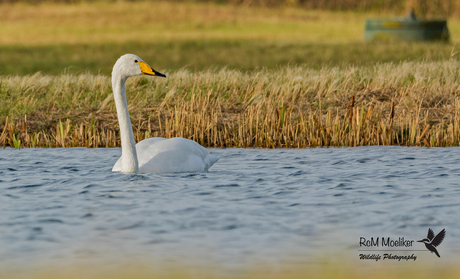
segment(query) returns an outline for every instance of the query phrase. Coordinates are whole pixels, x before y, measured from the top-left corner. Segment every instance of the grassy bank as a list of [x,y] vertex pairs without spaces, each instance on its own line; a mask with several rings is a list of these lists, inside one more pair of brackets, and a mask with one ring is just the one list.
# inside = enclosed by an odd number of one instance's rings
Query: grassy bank
[[[301,147],[379,145],[438,146],[456,146],[460,143],[458,85],[460,63],[455,59],[438,62],[410,62],[379,64],[372,66],[338,68],[326,67],[317,70],[303,67],[283,67],[276,70],[265,70],[246,72],[225,69],[194,72],[183,70],[167,72],[168,80],[142,77],[131,79],[127,86],[129,107],[136,141],[153,136],[173,137],[178,136],[190,138],[208,147]],[[120,145],[117,122],[109,77],[101,75],[72,75],[46,76],[38,74],[31,76],[18,76],[0,77],[0,94],[3,105],[0,109],[1,146],[39,146],[50,147],[67,146],[110,147]]]

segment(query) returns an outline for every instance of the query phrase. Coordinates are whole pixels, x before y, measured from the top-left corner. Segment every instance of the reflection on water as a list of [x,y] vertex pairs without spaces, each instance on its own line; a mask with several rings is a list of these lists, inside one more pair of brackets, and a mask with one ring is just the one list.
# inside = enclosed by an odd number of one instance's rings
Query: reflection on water
[[[357,259],[359,237],[385,236],[419,240],[425,237],[429,227],[437,232],[446,227],[446,238],[439,248],[441,255],[453,255],[460,252],[460,148],[446,148],[362,147],[358,148],[300,149],[212,149],[212,153],[223,157],[206,173],[191,173],[126,175],[110,171],[120,153],[120,149],[0,149],[0,261],[4,265],[19,265],[26,262],[65,259],[121,257],[137,257],[195,259],[201,258],[219,264],[239,265],[252,260],[287,261],[320,253],[339,252]],[[419,257],[428,257],[433,255],[421,252]]]

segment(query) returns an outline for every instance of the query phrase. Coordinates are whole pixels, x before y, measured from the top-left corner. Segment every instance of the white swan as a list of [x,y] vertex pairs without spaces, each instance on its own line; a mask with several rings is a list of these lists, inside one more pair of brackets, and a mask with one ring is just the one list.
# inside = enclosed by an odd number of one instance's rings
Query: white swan
[[113,167],[112,171],[126,173],[154,173],[177,172],[202,172],[207,170],[220,158],[209,154],[206,149],[194,141],[182,138],[176,138],[168,139],[156,137],[143,140],[136,145],[133,133],[127,104],[125,83],[128,78],[132,76],[147,75],[166,77],[165,75],[152,69],[152,68],[136,55],[131,54],[127,54],[120,57],[114,65],[112,73],[112,83],[114,98],[119,122],[122,150],[122,155]]

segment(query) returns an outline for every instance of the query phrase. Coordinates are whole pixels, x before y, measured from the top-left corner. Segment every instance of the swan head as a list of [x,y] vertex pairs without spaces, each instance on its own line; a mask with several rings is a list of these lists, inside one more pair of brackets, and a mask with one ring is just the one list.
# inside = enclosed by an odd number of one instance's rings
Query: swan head
[[132,54],[125,54],[118,59],[113,67],[112,76],[121,76],[122,78],[126,78],[134,76],[145,75],[157,76],[162,77],[166,77],[166,75],[156,71],[140,58],[136,55]]

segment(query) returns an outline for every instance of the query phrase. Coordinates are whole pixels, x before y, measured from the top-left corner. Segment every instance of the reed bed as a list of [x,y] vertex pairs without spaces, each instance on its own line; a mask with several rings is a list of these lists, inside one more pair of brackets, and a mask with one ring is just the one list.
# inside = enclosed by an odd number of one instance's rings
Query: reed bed
[[[225,69],[203,71],[194,73],[184,70],[167,73],[168,79],[137,77],[128,81],[127,86],[129,108],[136,141],[155,136],[168,137],[184,137],[194,140],[207,147],[225,147],[288,148],[362,146],[376,145],[427,146],[458,146],[460,141],[459,62],[453,58],[442,62],[409,62],[378,64],[371,66],[338,68],[334,67],[324,67],[319,70],[290,66],[277,69],[246,72]],[[120,146],[118,126],[109,77],[100,75],[73,75],[47,76],[37,74],[30,76],[0,76],[0,146],[23,147],[113,147]]]

